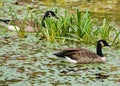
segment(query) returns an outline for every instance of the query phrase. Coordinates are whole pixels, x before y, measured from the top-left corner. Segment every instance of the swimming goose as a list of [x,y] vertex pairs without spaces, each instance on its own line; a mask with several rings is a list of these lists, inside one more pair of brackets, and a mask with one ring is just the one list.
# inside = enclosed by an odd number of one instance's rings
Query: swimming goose
[[56,56],[65,58],[69,61],[73,63],[94,63],[96,62],[101,63],[99,62],[103,63],[106,62],[106,56],[105,58],[102,52],[102,46],[109,46],[107,42],[104,40],[100,40],[97,42],[97,46],[96,51],[97,53],[92,52],[86,49],[80,48],[72,48],[64,49],[63,51],[56,53],[53,54],[56,55]]
[[47,11],[43,17],[42,22],[42,26],[45,27],[45,23],[44,20],[48,17],[52,17],[50,16],[57,18],[55,19],[59,19],[59,17],[57,17],[55,13],[52,11]]
[[[8,20],[0,19],[0,21],[6,23],[7,25],[8,30],[15,31],[17,30],[18,31],[22,29],[23,27],[24,29],[24,31],[27,32],[34,32],[40,30],[38,29],[39,27],[37,23],[37,22],[30,20]],[[52,11],[48,11],[44,14],[41,24],[42,22],[42,26],[45,27],[45,25],[44,20],[48,17],[54,17],[58,19],[58,18],[54,12]]]

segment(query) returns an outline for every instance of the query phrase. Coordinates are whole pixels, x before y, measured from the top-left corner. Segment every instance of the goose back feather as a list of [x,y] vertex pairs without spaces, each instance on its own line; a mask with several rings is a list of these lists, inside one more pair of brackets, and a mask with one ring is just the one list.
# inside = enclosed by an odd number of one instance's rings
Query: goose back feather
[[61,52],[55,53],[53,54],[59,57],[65,57],[63,58],[68,57],[69,57],[69,58],[77,61],[77,63],[85,63],[98,62],[103,62],[100,57],[100,56],[97,55],[97,54],[86,49],[80,48],[75,48],[71,49],[73,48],[69,48],[64,50]]

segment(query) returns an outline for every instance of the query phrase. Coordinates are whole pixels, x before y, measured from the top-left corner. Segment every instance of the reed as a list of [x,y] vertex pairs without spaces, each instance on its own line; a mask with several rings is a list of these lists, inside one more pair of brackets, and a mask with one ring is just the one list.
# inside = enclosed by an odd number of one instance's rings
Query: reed
[[[115,28],[114,30],[114,27],[110,25],[108,21],[105,19],[103,20],[102,25],[96,28],[94,28],[94,25],[91,18],[89,11],[87,10],[84,12],[82,12],[77,9],[75,14],[70,14],[68,10],[65,11],[65,13],[64,17],[62,16],[57,20],[51,19],[47,19],[45,23],[46,23],[46,29],[43,29],[42,34],[44,34],[44,37],[45,35],[47,41],[54,42],[60,42],[64,40],[64,41],[67,40],[76,42],[93,43],[97,41],[95,40],[101,39],[110,40],[108,41],[113,41],[112,43],[118,42],[120,33],[118,30],[117,32]],[[114,37],[112,36],[113,34],[114,32]]]
[[[47,18],[46,18],[45,22],[46,28],[42,27],[40,19],[37,14],[31,15],[30,19],[35,21],[37,23],[39,30],[35,32],[37,37],[38,36],[42,37],[47,40],[45,41],[54,42],[63,42],[68,41],[84,43],[95,43],[97,40],[102,39],[108,40],[111,41],[114,46],[117,44],[117,46],[120,42],[120,39],[119,34],[120,36],[120,31],[115,29],[113,25],[112,27],[111,24],[105,19],[103,20],[102,25],[100,25],[96,28],[93,26],[98,25],[92,22],[91,16],[89,11],[87,10],[84,12],[82,12],[77,9],[75,13],[73,14],[70,13],[69,10],[65,10],[65,12],[63,16],[59,16],[59,19],[51,18],[53,17]],[[22,28],[20,32],[17,32],[21,38],[25,37],[25,31],[24,33],[25,23],[23,23],[22,26]],[[27,21],[29,13],[29,11],[23,20],[23,21]],[[54,11],[59,12],[57,9]],[[58,12],[57,14],[59,14]]]

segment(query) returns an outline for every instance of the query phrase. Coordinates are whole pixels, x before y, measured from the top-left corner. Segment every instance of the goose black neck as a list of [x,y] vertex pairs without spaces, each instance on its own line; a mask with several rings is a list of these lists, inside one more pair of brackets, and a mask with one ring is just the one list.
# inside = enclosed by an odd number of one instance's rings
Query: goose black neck
[[102,52],[102,45],[100,44],[100,40],[97,44],[97,55],[100,55],[98,56],[103,57],[104,56]]
[[45,29],[45,22],[44,21],[47,16],[44,15],[43,19],[42,20],[42,25]]

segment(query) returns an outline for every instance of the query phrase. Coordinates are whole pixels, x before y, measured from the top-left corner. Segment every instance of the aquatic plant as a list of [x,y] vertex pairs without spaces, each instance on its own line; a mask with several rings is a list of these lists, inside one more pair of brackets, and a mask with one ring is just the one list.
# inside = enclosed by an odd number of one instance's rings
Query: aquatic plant
[[[106,19],[103,19],[102,25],[100,25],[97,27],[94,26],[99,24],[97,24],[93,23],[90,13],[88,10],[84,11],[85,12],[80,11],[77,9],[75,13],[70,13],[70,11],[66,9],[63,16],[59,16],[59,19],[51,18],[46,18],[45,21],[46,28],[42,27],[41,20],[42,20],[41,17],[38,16],[41,16],[36,13],[32,14],[28,9],[27,13],[23,19],[23,24],[20,26],[22,27],[20,31],[15,30],[20,38],[24,38],[26,32],[24,31],[26,22],[29,18],[29,20],[34,20],[37,24],[38,31],[35,32],[37,37],[38,36],[42,38],[42,39],[46,39],[46,41],[53,42],[62,42],[69,41],[83,43],[94,43],[98,40],[100,39],[104,39],[112,42],[112,45],[118,47],[120,42],[119,39],[120,31],[116,30]],[[11,7],[10,10],[12,16],[16,17],[18,16],[14,13],[13,12]],[[56,11],[58,15],[60,14],[58,10],[59,9],[54,10]],[[36,26],[33,27],[36,28]],[[43,28],[38,28],[41,27]],[[117,43],[117,46],[116,45]]]
[[[60,19],[56,20],[52,19],[47,19],[45,22],[47,27],[45,28],[47,29],[43,29],[41,33],[45,36],[46,40],[52,42],[60,42],[64,40],[64,41],[67,40],[77,42],[91,43],[95,43],[97,41],[95,40],[102,39],[108,40],[111,41],[115,41],[111,43],[115,43],[118,42],[119,38],[119,33],[120,33],[118,30],[116,33],[116,30],[113,25],[112,27],[106,19],[103,19],[103,21],[102,25],[96,28],[95,28],[90,15],[89,11],[87,10],[84,12],[82,12],[77,9],[75,13],[73,14],[72,14],[67,10],[66,9],[64,17],[62,16],[58,18]],[[113,35],[114,32],[114,37]]]

